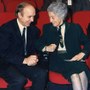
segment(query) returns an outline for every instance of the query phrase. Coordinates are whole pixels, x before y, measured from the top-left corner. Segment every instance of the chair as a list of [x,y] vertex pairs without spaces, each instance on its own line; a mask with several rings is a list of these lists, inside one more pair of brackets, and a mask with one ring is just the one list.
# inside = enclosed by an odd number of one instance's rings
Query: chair
[[44,4],[44,0],[34,0],[36,4],[36,6],[38,9],[39,11],[41,9]]
[[[12,3],[14,0],[3,0],[2,1],[6,6],[7,4],[8,3]],[[24,1],[22,0],[15,0],[16,1]]]
[[75,13],[74,13],[72,18],[74,23],[80,24],[80,25],[82,28],[85,34],[87,34],[87,30],[86,32],[89,22],[90,24],[90,11],[79,11]]
[[2,2],[0,2],[0,13],[4,12],[4,6]]
[[[72,19],[73,17],[73,22],[79,24],[80,24],[80,25],[82,28],[85,34],[87,34],[87,31],[88,25],[90,22],[90,11],[79,11],[75,13],[74,12]],[[90,55],[88,59],[86,59],[86,63],[90,69]]]
[[[4,79],[0,77],[0,88],[7,88],[8,84]],[[26,88],[31,87],[32,86],[32,82],[31,81],[27,79],[27,82],[25,86],[23,87]]]
[[4,13],[0,13],[0,26],[5,23],[15,18],[15,15],[12,13],[6,12],[2,12]]
[[13,12],[14,13],[16,9],[16,7],[17,7],[19,3],[24,2],[21,0],[17,0],[13,1],[13,0],[10,2],[5,3],[6,11],[7,12]]
[[49,19],[48,12],[46,11],[40,11],[38,14],[38,16],[36,25],[40,30],[42,34],[42,29],[44,24],[46,24],[50,22]]
[[36,2],[35,4],[34,0],[24,0],[22,1],[29,2],[36,8]]

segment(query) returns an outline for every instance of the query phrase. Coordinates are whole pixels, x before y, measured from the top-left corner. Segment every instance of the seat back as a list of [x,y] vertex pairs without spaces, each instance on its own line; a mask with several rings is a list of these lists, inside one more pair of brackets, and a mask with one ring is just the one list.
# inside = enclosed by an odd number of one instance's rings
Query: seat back
[[21,0],[14,0],[16,1],[13,0],[12,1],[7,3],[6,5],[5,3],[6,11],[7,12],[13,12],[14,13],[16,9],[16,7],[17,7],[19,3],[24,2]]
[[[73,14],[73,22],[79,24],[82,28],[85,34],[87,34],[87,29],[90,22],[90,11],[79,11]],[[86,62],[89,68],[90,68],[90,56],[87,60],[86,58]]]
[[82,28],[85,34],[87,34],[87,30],[86,32],[89,22],[90,24],[90,11],[79,11],[74,13],[72,19],[73,17],[73,22],[79,24],[80,24],[80,25]]
[[7,88],[8,83],[2,78],[0,76],[0,88]]
[[34,0],[36,4],[36,7],[40,10],[44,4],[44,0]]
[[31,3],[35,8],[37,8],[36,5],[35,1],[33,0],[23,0],[23,1]]
[[66,80],[62,74],[51,71],[49,71],[49,79],[52,83],[61,84],[70,84],[70,83],[67,79]]
[[[8,84],[4,79],[0,77],[0,88],[7,88]],[[33,86],[32,85],[32,81],[31,81],[28,79],[27,78],[27,82],[25,86],[23,87],[26,88]]]
[[15,18],[15,17],[14,13],[4,12],[2,13],[0,13],[0,26],[5,23]]
[[49,23],[50,22],[49,19],[48,12],[46,11],[41,11],[38,13],[38,17],[36,25],[40,30],[42,34],[43,25]]
[[0,2],[0,13],[4,12],[4,6],[2,2]]

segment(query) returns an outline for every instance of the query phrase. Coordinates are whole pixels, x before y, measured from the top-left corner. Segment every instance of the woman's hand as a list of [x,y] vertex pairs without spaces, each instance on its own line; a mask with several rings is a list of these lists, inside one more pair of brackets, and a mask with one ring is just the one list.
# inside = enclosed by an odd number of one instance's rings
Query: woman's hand
[[85,53],[82,52],[78,54],[73,57],[70,61],[79,61],[84,57]]
[[50,52],[54,52],[56,48],[56,44],[51,44],[45,47],[45,51]]

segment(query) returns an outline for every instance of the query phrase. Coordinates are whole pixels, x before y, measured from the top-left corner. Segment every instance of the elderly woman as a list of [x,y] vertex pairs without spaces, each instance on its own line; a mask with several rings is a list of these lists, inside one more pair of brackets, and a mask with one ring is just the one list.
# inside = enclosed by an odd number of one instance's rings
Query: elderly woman
[[[44,25],[43,29],[43,33],[39,40],[38,39],[36,46],[37,44],[37,49],[42,51],[45,52],[49,52],[49,61],[50,59],[49,68],[52,72],[53,71],[60,73],[62,73],[65,77],[66,78],[72,83],[73,90],[87,90],[88,86],[88,77],[87,77],[89,73],[88,67],[86,66],[85,61],[86,58],[90,52],[90,43],[87,37],[83,32],[80,26],[76,24],[72,23],[65,22],[65,18],[67,14],[67,7],[64,3],[60,2],[54,2],[50,4],[47,10],[49,15],[50,21],[52,23]],[[81,48],[81,46],[82,44],[84,48]]]

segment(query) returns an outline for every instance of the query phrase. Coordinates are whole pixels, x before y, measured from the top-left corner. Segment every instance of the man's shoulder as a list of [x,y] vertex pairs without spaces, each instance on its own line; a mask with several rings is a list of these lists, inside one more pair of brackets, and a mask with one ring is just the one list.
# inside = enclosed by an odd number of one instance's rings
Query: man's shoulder
[[65,22],[66,26],[69,28],[81,27],[80,26],[80,25],[75,23],[71,23]]
[[7,27],[13,26],[16,22],[16,19],[13,19],[5,23],[0,27],[4,27],[2,28]]
[[40,33],[40,32],[39,28],[35,25],[34,24],[30,24],[29,28],[28,26],[27,28],[29,32],[33,32]]
[[32,24],[31,23],[29,27],[28,25],[28,29],[33,30],[39,30],[39,29],[36,25]]

